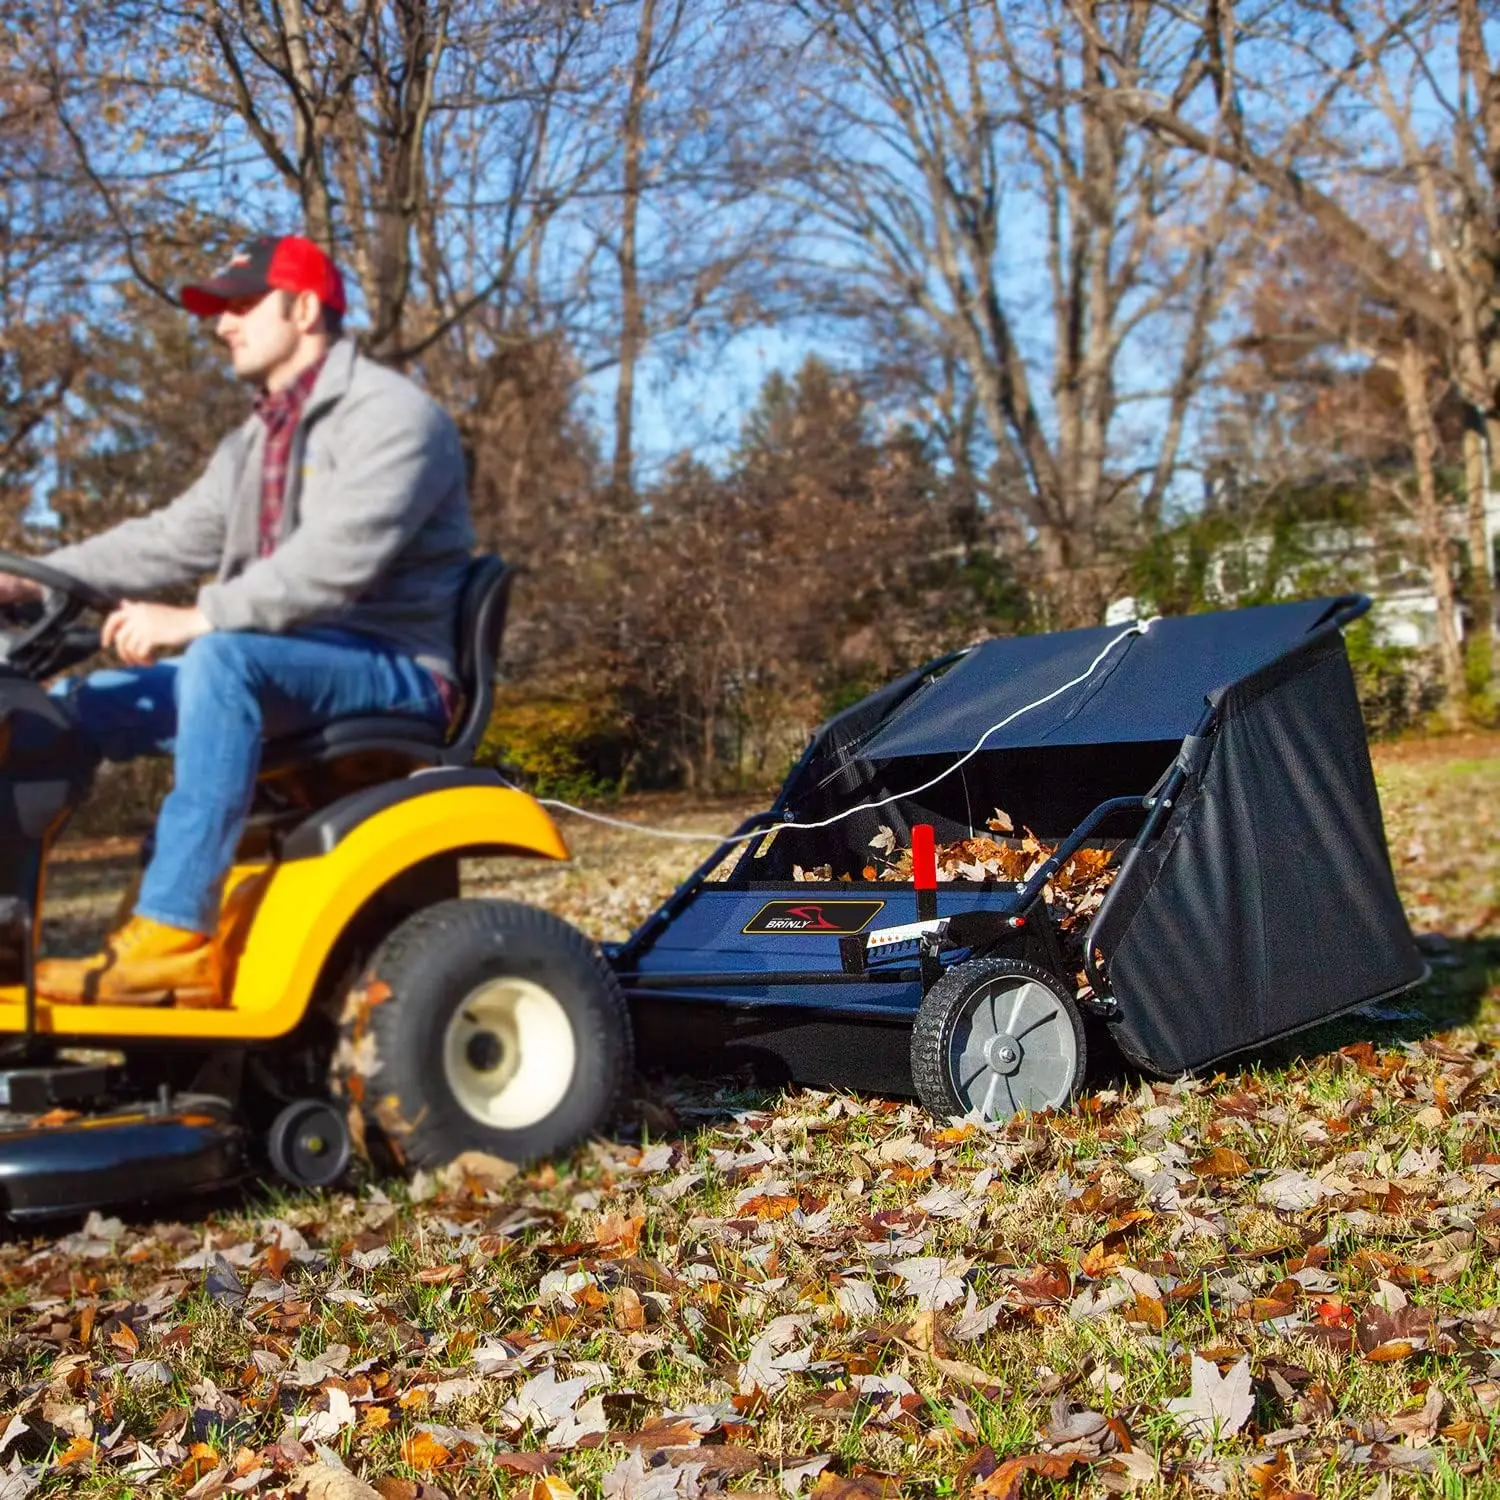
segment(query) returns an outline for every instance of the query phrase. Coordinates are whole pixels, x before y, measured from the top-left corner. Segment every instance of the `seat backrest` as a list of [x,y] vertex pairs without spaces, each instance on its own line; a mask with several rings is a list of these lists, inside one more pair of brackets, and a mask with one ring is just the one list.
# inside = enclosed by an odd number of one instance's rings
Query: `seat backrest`
[[494,680],[505,623],[514,570],[494,555],[480,555],[470,565],[460,597],[457,622],[456,660],[466,704],[462,721],[442,755],[442,764],[470,765],[486,730],[493,707]]

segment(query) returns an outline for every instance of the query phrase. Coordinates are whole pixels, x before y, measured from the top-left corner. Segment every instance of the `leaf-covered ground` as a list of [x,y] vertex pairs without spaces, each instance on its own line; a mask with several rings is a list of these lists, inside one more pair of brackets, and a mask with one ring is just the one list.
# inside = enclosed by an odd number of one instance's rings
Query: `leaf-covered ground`
[[[0,1494],[401,1496],[490,1494],[667,1497],[733,1492],[838,1497],[1156,1494],[1500,1496],[1500,1072],[1500,741],[1479,739],[1399,747],[1378,761],[1399,884],[1436,976],[1424,994],[1315,1035],[1232,1076],[1166,1085],[1106,1076],[1072,1113],[988,1130],[933,1120],[908,1103],[804,1091],[771,1098],[717,1084],[650,1083],[623,1135],[521,1178],[481,1160],[441,1177],[335,1197],[251,1196],[196,1222],[101,1221],[0,1247],[7,1343],[0,1375]],[[476,873],[494,889],[550,905],[602,937],[621,937],[692,864],[696,851],[569,823],[574,867]],[[738,807],[651,804],[639,816],[680,826],[728,827]],[[81,859],[66,922],[98,915],[100,877]]]

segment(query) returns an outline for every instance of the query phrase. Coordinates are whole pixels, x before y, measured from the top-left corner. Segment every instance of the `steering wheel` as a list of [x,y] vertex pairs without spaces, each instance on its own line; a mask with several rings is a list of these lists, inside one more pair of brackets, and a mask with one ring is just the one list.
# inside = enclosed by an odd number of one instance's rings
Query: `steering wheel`
[[5,607],[6,612],[19,623],[16,629],[0,629],[0,666],[32,679],[41,679],[66,666],[82,661],[99,649],[99,630],[73,627],[80,613],[109,614],[116,602],[104,593],[36,558],[0,550],[0,571],[40,584],[47,592],[43,599]]

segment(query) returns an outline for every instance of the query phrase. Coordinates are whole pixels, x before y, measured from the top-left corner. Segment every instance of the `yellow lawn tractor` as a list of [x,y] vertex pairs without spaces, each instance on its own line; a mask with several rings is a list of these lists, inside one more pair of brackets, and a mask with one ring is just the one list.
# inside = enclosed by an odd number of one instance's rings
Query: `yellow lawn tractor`
[[17,1220],[212,1190],[267,1162],[289,1182],[315,1187],[339,1180],[357,1146],[398,1166],[436,1166],[471,1148],[521,1162],[561,1151],[608,1121],[632,1065],[631,1028],[619,984],[591,941],[552,914],[506,901],[459,899],[459,860],[480,854],[566,859],[566,846],[542,807],[473,760],[489,716],[512,573],[494,556],[474,559],[458,607],[458,652],[466,710],[450,735],[424,721],[391,716],[346,719],[265,747],[253,813],[228,880],[216,944],[221,991],[208,1006],[55,1003],[35,992],[48,854],[93,779],[93,759],[41,681],[90,657],[99,635],[78,622],[112,602],[35,559],[0,553],[0,570],[36,580],[49,592],[0,633],[0,1213]]

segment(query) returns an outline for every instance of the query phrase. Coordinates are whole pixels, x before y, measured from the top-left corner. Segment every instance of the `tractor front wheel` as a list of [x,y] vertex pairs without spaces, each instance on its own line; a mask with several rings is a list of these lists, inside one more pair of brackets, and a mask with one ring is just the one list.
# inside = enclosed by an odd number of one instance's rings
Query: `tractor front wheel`
[[629,1016],[617,982],[592,941],[548,912],[503,900],[445,901],[412,915],[389,935],[344,1003],[333,1086],[349,1100],[369,1153],[402,1167],[439,1166],[467,1150],[479,1150],[519,1164],[562,1153],[609,1123],[633,1066]]

